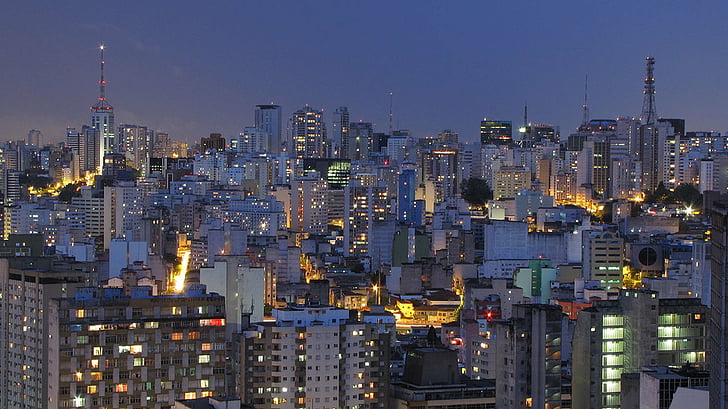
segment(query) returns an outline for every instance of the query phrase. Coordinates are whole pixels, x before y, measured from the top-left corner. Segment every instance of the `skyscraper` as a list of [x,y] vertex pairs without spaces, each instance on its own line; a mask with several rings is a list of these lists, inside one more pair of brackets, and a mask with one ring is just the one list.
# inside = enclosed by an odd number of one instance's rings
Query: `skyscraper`
[[94,136],[98,140],[96,156],[98,157],[98,161],[94,160],[95,171],[100,172],[100,168],[105,154],[114,153],[115,143],[115,136],[114,131],[115,129],[114,110],[107,100],[105,92],[104,65],[104,45],[100,45],[100,53],[101,51],[100,65],[99,97],[96,103],[91,108],[91,127],[97,131]]
[[281,147],[284,142],[281,137],[281,107],[278,105],[269,104],[267,105],[256,105],[255,110],[255,127],[267,133],[269,138],[267,147],[263,147],[271,152],[276,154],[281,152]]
[[318,158],[325,157],[326,129],[323,119],[323,111],[313,109],[307,105],[298,111],[294,112],[290,120],[290,133],[289,145],[287,149],[291,157],[302,158]]

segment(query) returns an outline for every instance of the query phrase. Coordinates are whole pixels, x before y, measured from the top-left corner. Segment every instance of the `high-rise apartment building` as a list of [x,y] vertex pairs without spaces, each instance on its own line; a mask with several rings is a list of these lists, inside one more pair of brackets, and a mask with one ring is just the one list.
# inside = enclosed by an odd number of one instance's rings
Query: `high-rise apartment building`
[[326,232],[328,221],[327,196],[328,190],[328,186],[327,182],[319,177],[318,172],[314,171],[303,177],[296,178],[292,183],[291,190],[291,227],[294,231],[305,232],[315,234],[322,234]]
[[344,205],[344,251],[347,256],[365,256],[371,253],[370,249],[371,245],[369,238],[376,222],[385,221],[390,210],[390,205],[386,187],[354,185],[350,185],[345,188]]
[[323,119],[323,111],[314,109],[308,106],[306,106],[292,114],[290,121],[290,132],[289,145],[287,149],[291,158],[320,158],[325,157],[326,139],[326,128]]
[[52,393],[58,390],[50,387],[51,383],[58,377],[57,362],[49,349],[50,344],[56,341],[57,334],[51,332],[54,318],[51,312],[51,304],[55,298],[74,296],[76,289],[86,284],[92,270],[92,265],[61,259],[32,257],[16,257],[8,259],[0,257],[0,405],[6,408],[59,408],[57,397]]
[[258,409],[273,408],[302,408],[321,409],[340,408],[351,409],[355,408],[368,409],[389,407],[389,364],[390,334],[382,330],[380,326],[352,319],[349,310],[323,306],[303,306],[272,310],[275,322],[258,323],[242,334],[239,381],[238,385],[241,401],[252,404]]
[[225,395],[226,342],[224,297],[205,294],[204,287],[192,286],[185,293],[167,296],[151,296],[152,287],[137,287],[132,289],[130,297],[123,296],[123,288],[87,288],[79,291],[74,298],[59,299],[47,312],[51,318],[49,348],[49,408],[68,407],[95,408],[126,408],[130,407],[171,408],[176,400]]
[[153,132],[145,126],[125,124],[119,126],[116,138],[117,142],[116,149],[118,153],[122,153],[131,167],[140,171],[142,176],[148,175],[148,165],[151,149]]
[[561,407],[561,388],[562,312],[559,306],[541,304],[515,304],[513,308],[513,317],[509,320],[496,320],[491,322],[491,337],[495,340],[490,344],[496,347],[496,394],[497,408],[535,408],[556,409]]

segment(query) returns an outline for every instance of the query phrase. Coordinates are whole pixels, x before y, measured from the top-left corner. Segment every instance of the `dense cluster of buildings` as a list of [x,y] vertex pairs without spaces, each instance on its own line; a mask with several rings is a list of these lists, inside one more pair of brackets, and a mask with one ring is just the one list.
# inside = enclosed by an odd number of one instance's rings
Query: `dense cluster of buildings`
[[[105,94],[102,53],[99,100],[92,106],[90,125],[68,129],[63,143],[41,146],[39,131],[30,131],[27,140],[0,144],[2,215],[0,251],[0,401],[5,408],[148,408],[223,407],[352,409],[383,408],[668,408],[673,401],[707,402],[709,384],[711,408],[725,407],[727,396],[725,310],[728,139],[717,132],[688,132],[684,120],[659,118],[654,111],[654,60],[649,58],[641,118],[589,119],[586,102],[583,122],[576,132],[564,136],[556,126],[485,119],[480,124],[480,143],[465,143],[450,130],[420,138],[403,129],[378,133],[371,122],[352,121],[347,107],[337,107],[328,123],[323,111],[307,105],[285,117],[281,105],[256,105],[253,124],[234,136],[211,134],[192,146],[172,141],[167,134],[139,124],[118,124]],[[688,186],[702,197],[702,203],[648,200],[657,193],[684,190]],[[483,180],[493,192],[476,187]]]

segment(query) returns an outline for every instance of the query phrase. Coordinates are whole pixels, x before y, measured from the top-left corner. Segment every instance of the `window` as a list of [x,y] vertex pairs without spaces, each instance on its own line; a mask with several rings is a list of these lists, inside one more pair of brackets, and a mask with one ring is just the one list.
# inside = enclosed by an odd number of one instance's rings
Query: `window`
[[121,383],[115,385],[114,391],[118,393],[121,392],[127,392],[128,388],[127,384],[123,383]]
[[183,339],[183,333],[179,332],[175,333],[172,333],[171,336],[171,340],[176,341],[184,340]]
[[199,355],[198,358],[198,363],[209,363],[210,361],[210,355]]

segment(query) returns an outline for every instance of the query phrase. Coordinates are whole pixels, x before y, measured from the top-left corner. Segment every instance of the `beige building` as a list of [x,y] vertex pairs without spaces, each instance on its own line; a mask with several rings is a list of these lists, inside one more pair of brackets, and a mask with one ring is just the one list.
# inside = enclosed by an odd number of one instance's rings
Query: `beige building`
[[497,200],[501,198],[514,198],[518,192],[529,188],[531,183],[531,171],[519,166],[504,166],[494,172],[493,179],[493,191],[494,199]]

